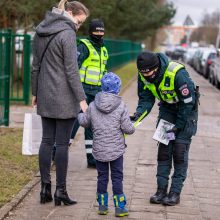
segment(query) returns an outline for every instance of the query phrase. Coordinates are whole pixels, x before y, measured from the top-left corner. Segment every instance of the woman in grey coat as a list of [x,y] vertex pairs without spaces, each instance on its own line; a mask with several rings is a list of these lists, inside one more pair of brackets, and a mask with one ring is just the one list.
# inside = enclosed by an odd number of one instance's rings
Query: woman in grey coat
[[101,86],[103,92],[98,93],[95,97],[95,101],[90,104],[86,112],[79,114],[78,119],[80,126],[87,127],[91,126],[93,133],[93,148],[92,153],[96,161],[96,167],[98,172],[97,191],[97,200],[99,204],[99,214],[107,214],[108,210],[108,197],[107,188],[109,177],[109,166],[111,170],[112,186],[114,196],[115,210],[115,216],[124,216],[128,215],[128,211],[125,207],[126,203],[126,199],[123,190],[123,156],[126,147],[124,134],[132,134],[135,130],[133,125],[130,120],[127,107],[126,106],[119,95],[121,82],[119,77],[113,73],[109,73],[104,75],[101,81],[102,85]]
[[31,78],[32,82],[32,104],[37,106],[37,112],[42,118],[43,135],[39,153],[39,164],[41,176],[41,185],[40,202],[44,203],[52,201],[50,172],[52,149],[55,142],[57,149],[55,158],[56,170],[56,190],[54,194],[55,205],[61,205],[61,201],[66,205],[72,205],[77,202],[70,199],[66,190],[66,181],[68,162],[68,146],[73,123],[80,109],[84,112],[87,108],[86,99],[80,80],[77,61],[76,36],[76,31],[89,15],[88,9],[81,3],[76,1],[66,2],[68,0],[61,0],[57,8],[53,8],[52,12],[47,12],[44,20],[37,26],[33,44],[33,55],[32,74]]

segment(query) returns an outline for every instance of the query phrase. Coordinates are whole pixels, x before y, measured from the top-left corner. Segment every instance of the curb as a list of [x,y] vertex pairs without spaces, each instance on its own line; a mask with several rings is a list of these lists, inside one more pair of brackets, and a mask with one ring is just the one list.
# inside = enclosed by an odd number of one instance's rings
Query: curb
[[0,220],[2,220],[9,215],[10,211],[12,211],[26,196],[34,187],[35,186],[40,182],[40,175],[38,172],[31,181],[24,186],[21,190],[11,201],[7,203],[1,208],[0,209]]

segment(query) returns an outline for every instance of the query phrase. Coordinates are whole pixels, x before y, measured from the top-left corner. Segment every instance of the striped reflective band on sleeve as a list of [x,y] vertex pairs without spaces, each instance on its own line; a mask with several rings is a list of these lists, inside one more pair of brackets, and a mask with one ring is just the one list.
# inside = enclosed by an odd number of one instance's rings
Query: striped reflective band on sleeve
[[86,153],[88,154],[92,154],[92,148],[86,148]]
[[93,140],[85,140],[85,145],[93,145]]
[[188,98],[183,100],[185,104],[186,103],[189,103],[193,101],[192,97],[190,97]]

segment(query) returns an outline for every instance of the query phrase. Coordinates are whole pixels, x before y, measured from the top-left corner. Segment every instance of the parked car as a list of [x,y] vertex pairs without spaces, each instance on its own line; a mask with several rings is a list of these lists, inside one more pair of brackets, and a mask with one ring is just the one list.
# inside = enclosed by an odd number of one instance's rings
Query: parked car
[[[199,47],[196,51],[193,58],[192,65],[195,70],[199,73],[202,74],[202,69],[205,64],[205,62],[204,64],[207,54],[209,54],[211,52],[215,53],[215,50],[213,48],[205,47]],[[204,54],[204,58],[203,56]]]
[[22,53],[23,52],[24,38],[23,36],[16,36],[14,41],[15,49],[16,53]]
[[197,72],[200,64],[201,54],[201,49],[199,48],[198,47],[194,54],[192,60],[192,66]]
[[194,55],[196,50],[197,50],[197,48],[193,48],[191,47],[187,49],[183,56],[183,62],[187,64],[192,65],[192,59]]
[[215,49],[208,49],[204,51],[203,52],[201,60],[201,64],[200,67],[199,72],[201,72],[204,77],[207,78],[208,78],[210,70],[210,66],[215,58],[217,53]]
[[[24,48],[24,35],[25,33],[23,29],[20,29],[16,31],[16,36],[14,41],[15,47],[15,51],[18,53],[22,53]],[[28,31],[26,34],[30,35],[31,39],[32,42],[35,34],[35,31]]]
[[218,52],[216,59],[214,59],[210,67],[209,81],[219,89],[220,89],[220,53]]
[[170,45],[166,47],[168,48],[165,49],[165,53],[168,57],[172,57],[171,56],[175,48],[174,46]]
[[172,61],[173,60],[183,61],[184,54],[186,51],[184,48],[180,47],[176,47],[173,52],[172,51],[170,58],[171,56]]

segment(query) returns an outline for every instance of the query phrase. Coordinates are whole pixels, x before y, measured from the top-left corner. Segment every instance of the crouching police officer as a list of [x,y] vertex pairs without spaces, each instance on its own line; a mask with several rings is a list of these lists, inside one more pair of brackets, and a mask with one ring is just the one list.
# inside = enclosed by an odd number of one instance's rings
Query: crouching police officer
[[[139,99],[135,114],[131,116],[131,120],[135,121],[144,113],[149,114],[155,102],[156,97],[159,101],[159,109],[158,124],[160,119],[163,119],[175,125],[171,130],[167,131],[175,134],[175,140],[170,141],[168,145],[160,143],[158,145],[157,172],[157,191],[150,199],[151,203],[174,206],[180,202],[180,194],[187,175],[188,159],[189,150],[192,136],[196,134],[198,115],[198,93],[193,82],[185,68],[182,64],[172,61],[168,61],[168,59],[163,53],[154,53],[147,51],[142,53],[137,57],[138,79],[138,93]],[[174,166],[174,173],[173,173],[171,186],[168,194],[167,195],[169,177],[173,162]]]
[[[89,105],[94,99],[96,94],[101,91],[101,80],[103,76],[106,72],[106,68],[108,57],[108,52],[105,46],[103,40],[105,28],[104,30],[104,23],[99,19],[94,19],[90,22],[89,29],[89,39],[81,39],[77,47],[78,57],[78,63],[81,81],[87,98],[87,104]],[[93,135],[91,128],[86,128],[84,133],[85,137],[85,144],[87,159],[87,163],[88,167],[96,167],[96,162],[92,155]],[[71,139],[74,139],[76,133],[79,127],[78,121],[74,124]]]

